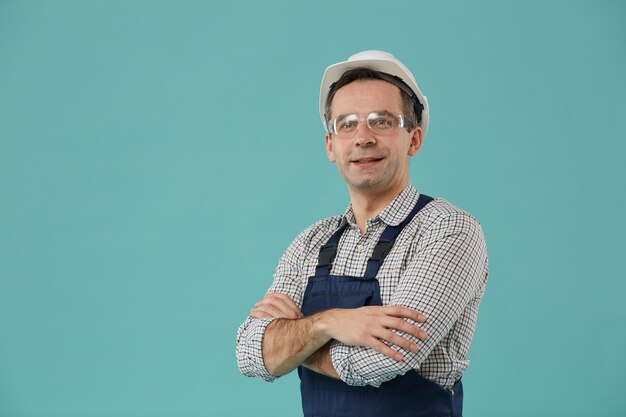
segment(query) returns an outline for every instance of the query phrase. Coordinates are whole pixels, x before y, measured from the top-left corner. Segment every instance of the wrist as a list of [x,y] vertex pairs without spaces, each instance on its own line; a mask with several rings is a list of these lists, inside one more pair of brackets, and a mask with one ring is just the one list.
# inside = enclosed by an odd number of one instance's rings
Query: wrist
[[329,340],[326,344],[321,347],[305,360],[302,364],[305,367],[313,371],[327,376],[332,378],[339,379],[339,377],[333,365],[330,350],[332,340]]
[[332,333],[332,324],[333,316],[335,309],[328,309],[330,310],[325,310],[308,317],[311,319],[312,333],[316,334],[317,337],[321,339],[325,339],[325,343],[326,342],[333,338]]

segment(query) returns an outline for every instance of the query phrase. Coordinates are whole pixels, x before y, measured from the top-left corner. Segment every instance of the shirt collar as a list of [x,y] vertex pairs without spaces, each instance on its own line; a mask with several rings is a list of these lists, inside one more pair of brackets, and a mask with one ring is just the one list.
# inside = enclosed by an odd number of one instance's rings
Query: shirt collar
[[[414,207],[420,195],[410,182],[409,182],[400,194],[393,200],[380,212],[375,216],[367,221],[367,225],[380,221],[384,222],[387,225],[396,226],[402,222],[409,214]],[[348,223],[352,226],[357,226],[351,204],[349,204],[342,218],[341,225]]]

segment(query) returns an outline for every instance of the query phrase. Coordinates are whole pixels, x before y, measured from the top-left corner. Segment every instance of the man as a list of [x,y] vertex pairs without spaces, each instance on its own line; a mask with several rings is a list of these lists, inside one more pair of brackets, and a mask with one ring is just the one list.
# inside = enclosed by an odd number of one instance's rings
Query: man
[[428,127],[428,104],[409,70],[391,54],[381,51],[364,51],[326,69],[321,83],[320,114],[326,130],[325,140],[328,159],[335,163],[348,188],[351,204],[343,215],[321,220],[303,231],[292,243],[281,258],[268,293],[253,308],[237,333],[237,361],[242,373],[269,381],[299,368],[304,416],[461,416],[463,395],[461,376],[469,363],[466,359],[473,335],[479,304],[484,292],[487,276],[487,257],[484,237],[479,223],[470,215],[442,199],[433,199],[416,191],[409,179],[409,159],[418,152]]

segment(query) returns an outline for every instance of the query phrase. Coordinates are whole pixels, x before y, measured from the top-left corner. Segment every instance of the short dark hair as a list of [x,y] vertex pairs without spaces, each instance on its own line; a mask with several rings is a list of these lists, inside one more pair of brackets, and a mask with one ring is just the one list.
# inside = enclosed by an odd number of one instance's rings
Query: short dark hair
[[[397,86],[396,82],[404,84],[401,79],[388,74],[373,70],[369,68],[359,67],[345,72],[336,82],[331,85],[325,107],[325,115],[326,123],[328,123],[330,118],[330,108],[335,95],[338,90],[348,84],[358,80],[376,79],[386,81]],[[422,116],[422,111],[423,107],[415,95],[411,96],[404,90],[408,89],[410,91],[409,87],[405,85],[406,89],[398,87],[401,95],[403,114],[412,126],[416,126],[421,122]],[[391,79],[395,80],[392,83]]]

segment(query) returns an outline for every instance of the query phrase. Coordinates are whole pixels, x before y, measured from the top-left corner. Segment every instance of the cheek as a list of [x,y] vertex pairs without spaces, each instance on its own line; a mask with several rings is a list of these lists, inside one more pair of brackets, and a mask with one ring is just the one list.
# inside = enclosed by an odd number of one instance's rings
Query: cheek
[[331,162],[336,162],[335,156],[334,156],[333,152],[327,149],[326,153],[327,153],[328,160]]
[[404,145],[400,147],[399,154],[406,157],[411,156],[412,152],[412,145],[409,138],[408,140],[407,138],[406,142],[402,142],[403,144]]
[[347,151],[344,143],[338,142],[333,142],[330,147],[327,147],[327,151],[329,158],[333,162],[340,162],[346,159],[348,151]]

